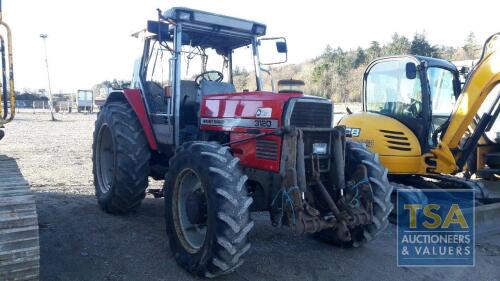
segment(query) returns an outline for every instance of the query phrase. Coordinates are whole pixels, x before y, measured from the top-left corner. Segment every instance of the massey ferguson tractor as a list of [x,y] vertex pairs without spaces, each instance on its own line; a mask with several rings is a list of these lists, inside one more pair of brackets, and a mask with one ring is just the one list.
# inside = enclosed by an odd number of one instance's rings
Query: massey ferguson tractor
[[[379,163],[378,156],[368,151],[364,145],[346,139],[345,127],[332,127],[332,103],[328,100],[305,95],[294,87],[284,87],[276,92],[264,90],[264,76],[272,73],[263,66],[287,61],[287,46],[284,38],[260,38],[266,34],[266,26],[256,22],[185,8],[173,8],[165,12],[158,11],[158,20],[148,22],[146,29],[133,35],[144,39],[142,57],[136,61],[131,89],[110,93],[95,123],[93,150],[93,171],[96,194],[100,207],[108,213],[123,214],[137,209],[145,197],[149,177],[166,181],[162,190],[147,190],[157,197],[164,197],[166,229],[172,253],[178,264],[190,272],[205,277],[213,277],[233,271],[242,264],[251,247],[248,236],[254,225],[249,213],[267,211],[274,226],[288,225],[294,234],[311,234],[328,243],[356,247],[371,240],[388,225],[387,218],[393,207],[390,200],[392,188],[387,179],[387,170]],[[236,63],[252,66],[256,89],[235,89]],[[264,52],[264,46],[272,46],[274,57]]]

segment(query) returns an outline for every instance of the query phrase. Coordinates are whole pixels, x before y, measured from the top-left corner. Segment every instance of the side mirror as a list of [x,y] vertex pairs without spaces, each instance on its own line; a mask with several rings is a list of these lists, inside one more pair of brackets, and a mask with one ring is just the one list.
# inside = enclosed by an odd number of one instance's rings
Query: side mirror
[[286,41],[277,41],[276,44],[277,52],[280,53],[287,53],[287,46]]
[[286,40],[284,37],[276,37],[274,38],[263,38],[258,41],[259,53],[259,59],[261,65],[270,65],[284,63],[287,61],[287,52],[288,52]]
[[460,74],[464,75],[464,76],[468,74],[470,72],[470,68],[466,66],[462,66],[460,70]]
[[162,38],[165,39],[169,38],[169,26],[168,24],[164,22],[154,21],[149,20],[147,23],[147,31],[151,33],[156,34],[157,36]]
[[416,78],[417,74],[417,68],[415,64],[416,63],[409,62],[407,63],[406,64],[406,78],[412,80]]

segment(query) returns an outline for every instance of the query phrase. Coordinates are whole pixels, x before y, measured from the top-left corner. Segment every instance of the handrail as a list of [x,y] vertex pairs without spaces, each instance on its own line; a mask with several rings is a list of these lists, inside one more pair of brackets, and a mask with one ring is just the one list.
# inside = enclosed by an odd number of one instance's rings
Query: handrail
[[[8,91],[10,98],[10,112],[6,110],[8,101],[7,100],[7,88],[5,84],[6,80],[6,73],[7,67],[5,64],[5,50],[4,39],[0,34],[0,41],[2,57],[2,94],[0,97],[0,125],[2,125],[12,121],[15,115],[15,106],[16,100],[14,86],[13,54],[12,47],[12,33],[10,28],[8,24],[3,21],[2,12],[2,1],[0,0],[0,25],[4,26],[7,36],[7,45],[8,67],[9,74],[8,77]],[[2,108],[2,96],[4,99]]]

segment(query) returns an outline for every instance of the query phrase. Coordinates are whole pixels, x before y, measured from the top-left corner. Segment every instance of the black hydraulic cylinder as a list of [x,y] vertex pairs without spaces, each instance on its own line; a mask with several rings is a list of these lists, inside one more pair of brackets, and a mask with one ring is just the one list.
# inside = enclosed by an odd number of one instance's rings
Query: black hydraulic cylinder
[[306,177],[305,166],[304,149],[303,132],[299,131],[298,135],[297,146],[297,177],[298,185],[302,192],[306,192]]
[[345,155],[344,148],[345,144],[343,139],[346,138],[342,129],[337,129],[332,132],[332,144],[333,164],[335,183],[336,187],[340,190],[345,189]]

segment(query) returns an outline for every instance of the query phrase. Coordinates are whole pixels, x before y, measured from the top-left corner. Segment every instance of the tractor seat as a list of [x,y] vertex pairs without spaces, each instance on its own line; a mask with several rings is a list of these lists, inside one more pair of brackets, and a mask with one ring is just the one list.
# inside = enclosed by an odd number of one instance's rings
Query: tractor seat
[[148,98],[148,101],[151,107],[153,112],[157,113],[158,112],[166,112],[167,110],[167,105],[165,101],[164,92],[162,86],[161,87],[158,83],[151,81],[146,81],[145,84],[146,91],[150,94],[145,96],[149,97]]
[[237,92],[233,84],[224,82],[220,82],[203,80],[200,84],[200,89],[198,98],[198,102],[201,102],[202,97],[204,97],[209,95],[220,94],[233,93]]

